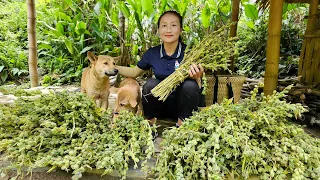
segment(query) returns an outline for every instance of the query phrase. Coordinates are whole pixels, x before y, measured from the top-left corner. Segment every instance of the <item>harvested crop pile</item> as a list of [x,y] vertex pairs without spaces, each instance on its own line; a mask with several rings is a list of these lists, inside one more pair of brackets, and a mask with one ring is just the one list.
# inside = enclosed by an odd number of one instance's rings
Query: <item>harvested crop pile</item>
[[124,177],[128,168],[128,164],[129,160],[134,161],[136,168],[139,161],[145,161],[150,158],[154,152],[154,148],[152,138],[152,132],[155,128],[149,126],[149,123],[141,117],[135,116],[130,113],[122,112],[117,119],[113,120],[113,125],[111,125],[110,111],[103,113],[100,109],[96,109],[94,103],[82,94],[68,94],[64,92],[56,95],[44,95],[40,98],[32,101],[20,99],[12,106],[0,106],[0,149],[12,163],[7,169],[17,168],[19,174],[21,174],[21,168],[27,167],[31,172],[33,168],[44,167],[52,167],[50,170],[57,168],[74,173],[73,179],[77,179],[81,178],[83,172],[88,168],[104,169],[106,174],[116,170]]
[[252,97],[244,100],[241,104],[233,104],[231,100],[226,101],[221,104],[216,104],[194,115],[185,121],[183,125],[179,128],[174,128],[164,132],[164,139],[162,143],[163,149],[159,155],[155,169],[159,179],[222,179],[229,174],[242,179],[247,179],[252,175],[257,175],[262,179],[318,179],[320,176],[320,140],[312,137],[305,133],[301,127],[295,124],[288,122],[288,118],[294,117],[305,111],[303,107],[299,104],[290,104],[283,100],[286,90],[280,93],[276,93],[269,97],[262,96],[261,100],[256,97],[258,91],[256,88],[252,93]]

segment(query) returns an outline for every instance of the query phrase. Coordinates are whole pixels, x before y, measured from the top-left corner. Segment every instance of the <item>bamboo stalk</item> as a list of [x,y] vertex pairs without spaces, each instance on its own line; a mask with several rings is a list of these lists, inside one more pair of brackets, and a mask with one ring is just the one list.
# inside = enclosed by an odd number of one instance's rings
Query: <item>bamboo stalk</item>
[[[231,22],[233,23],[230,28],[230,37],[235,37],[237,34],[237,29],[239,16],[239,12],[240,0],[233,0],[232,3],[232,11]],[[229,69],[233,72],[234,72],[234,56],[231,56],[230,59],[230,65]]]
[[315,63],[313,67],[314,67],[313,73],[314,77],[314,81],[312,81],[316,84],[320,84],[320,57],[320,38],[317,38],[313,40],[316,42],[315,52],[314,50],[314,55]]
[[308,85],[311,85],[312,84],[311,71],[312,63],[311,58],[312,60],[312,55],[314,47],[314,44],[312,44],[312,39],[310,38],[307,39],[306,53],[304,63],[304,70],[303,68],[304,74],[304,80],[303,82]]
[[270,10],[268,26],[268,31],[267,52],[266,68],[264,84],[265,83],[264,89],[264,93],[267,95],[271,95],[276,88],[277,86],[278,75],[279,67],[280,45],[281,32],[282,18],[282,14],[283,0],[270,0]]
[[317,19],[317,13],[319,2],[319,0],[310,0],[309,12],[308,23],[307,21],[307,26],[305,34],[312,34],[312,33],[315,29],[315,27]]
[[[302,49],[300,55],[299,63],[298,68],[298,76],[300,76],[304,77],[303,74],[303,68],[305,56],[306,42],[304,39],[302,46]],[[302,77],[301,81],[303,79]]]
[[311,62],[312,60],[311,72],[312,76],[311,78],[312,84],[317,81],[316,80],[317,76],[320,76],[318,69],[320,59],[318,59],[318,54],[320,54],[320,47],[319,49],[320,43],[317,42],[320,40],[320,38],[314,38],[312,39],[314,46],[314,50],[312,55],[312,59]]
[[[130,64],[129,59],[129,57],[127,55],[127,48],[125,46],[125,18],[122,12],[123,11],[119,11],[118,17],[119,19],[119,31],[118,29],[119,36],[119,40],[121,51],[120,60],[116,63],[119,65],[124,66],[128,66]],[[121,79],[120,74],[118,74],[116,78],[115,85],[117,87],[119,86]]]
[[28,61],[29,67],[29,72],[31,84],[31,87],[35,87],[38,86],[38,81],[37,62],[37,52],[36,33],[36,21],[35,4],[34,0],[27,0],[28,16],[28,20],[27,27],[28,31],[29,51],[29,57]]
[[312,84],[314,79],[313,78],[313,73],[314,73],[311,69],[313,60],[309,59],[312,58],[313,51],[312,51],[314,47],[315,45],[311,38],[306,37],[312,35],[315,30],[317,18],[317,14],[319,2],[318,0],[310,0],[309,13],[309,14],[306,31],[305,34],[307,35],[304,39],[303,46],[304,44],[302,51],[300,55],[299,68],[299,75],[302,75],[302,82],[309,84]]
[[313,38],[320,37],[320,34],[313,34],[307,35],[307,34],[303,37],[308,38]]

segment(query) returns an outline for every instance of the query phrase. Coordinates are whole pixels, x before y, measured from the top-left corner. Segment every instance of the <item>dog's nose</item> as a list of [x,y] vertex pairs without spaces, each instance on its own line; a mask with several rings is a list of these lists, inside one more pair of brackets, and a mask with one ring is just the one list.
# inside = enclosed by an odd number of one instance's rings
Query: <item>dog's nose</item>
[[118,73],[118,69],[114,69],[114,72],[117,73]]

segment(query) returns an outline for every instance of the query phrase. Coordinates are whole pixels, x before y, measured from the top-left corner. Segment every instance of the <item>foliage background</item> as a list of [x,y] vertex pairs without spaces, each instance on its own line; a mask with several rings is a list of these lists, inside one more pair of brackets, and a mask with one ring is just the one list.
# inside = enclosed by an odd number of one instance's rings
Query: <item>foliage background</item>
[[[38,60],[39,71],[44,84],[61,84],[79,82],[83,67],[89,66],[85,55],[88,50],[93,51],[98,54],[106,54],[114,56],[120,55],[119,14],[123,14],[125,18],[126,35],[123,40],[130,53],[130,64],[134,65],[148,48],[160,43],[156,26],[158,17],[166,10],[177,10],[184,18],[183,41],[190,47],[197,42],[206,34],[220,27],[230,19],[231,11],[231,0],[181,0],[152,0],[148,1],[142,0],[89,0],[85,1],[79,0],[36,0],[37,26]],[[27,17],[25,0],[1,0],[0,5],[0,83],[17,82],[24,82],[28,74]],[[247,48],[241,53],[236,62],[237,72],[252,77],[258,77],[263,76],[265,63],[265,54],[267,34],[267,26],[268,12],[262,13],[258,11],[256,5],[251,3],[247,0],[242,0],[241,5],[238,32],[240,39],[239,43],[245,44]],[[286,5],[284,9],[281,48],[280,75],[295,75],[297,71],[297,66],[305,25],[304,16],[307,12],[307,8],[302,5]]]

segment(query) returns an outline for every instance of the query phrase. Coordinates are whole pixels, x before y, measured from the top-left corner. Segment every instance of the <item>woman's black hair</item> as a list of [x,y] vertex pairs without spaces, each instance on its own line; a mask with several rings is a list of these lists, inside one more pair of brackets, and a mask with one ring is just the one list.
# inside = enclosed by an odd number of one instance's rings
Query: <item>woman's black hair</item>
[[[178,17],[180,25],[180,28],[183,29],[183,22],[182,17],[178,12],[173,10],[168,10],[170,11],[165,11],[159,18],[157,24],[159,29],[160,23],[160,21],[163,16],[167,14],[172,14]],[[179,38],[179,42],[182,42],[182,39],[180,35]]]
[[176,11],[170,10],[169,11],[165,11],[159,18],[157,24],[159,29],[160,23],[160,21],[163,16],[167,14],[172,14],[177,16],[178,17],[181,29],[183,28],[182,20],[182,16]]

